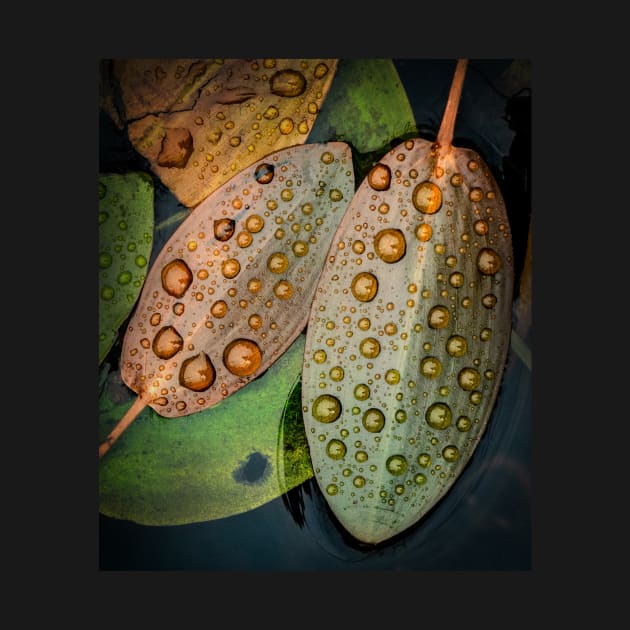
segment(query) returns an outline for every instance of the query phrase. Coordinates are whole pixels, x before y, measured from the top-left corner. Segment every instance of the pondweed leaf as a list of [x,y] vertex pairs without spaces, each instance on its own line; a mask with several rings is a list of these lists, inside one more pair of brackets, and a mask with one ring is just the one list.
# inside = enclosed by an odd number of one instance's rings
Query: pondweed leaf
[[306,142],[335,74],[337,59],[127,59],[111,61],[111,79],[120,89],[121,111],[113,109],[113,88],[103,89],[102,106],[110,112],[114,120],[127,125],[129,137],[136,150],[149,160],[152,169],[184,206],[193,208],[235,175],[271,152]]
[[[302,333],[272,366],[252,383],[216,406],[176,420],[161,417],[152,408],[145,408],[138,420],[126,432],[123,441],[99,462],[99,511],[105,515],[148,525],[178,525],[227,517],[261,506],[300,484],[313,475],[303,432],[289,427],[283,419],[283,408],[300,374],[305,339]],[[110,379],[100,401],[99,435],[103,440],[130,406],[129,391],[120,381],[117,372],[118,382]]]
[[103,361],[117,337],[119,328],[130,314],[140,294],[147,271],[152,249],[154,222],[154,189],[151,177],[146,173],[133,172],[125,174],[99,174],[98,190],[99,254],[98,258],[99,270],[98,288],[99,294],[99,365]]
[[385,154],[360,185],[332,241],[330,257],[320,277],[308,325],[302,379],[302,400],[305,425],[315,476],[337,520],[359,541],[379,544],[415,524],[450,489],[472,455],[484,431],[498,391],[510,342],[513,272],[511,233],[502,195],[488,167],[476,152],[452,146],[453,130],[467,61],[459,61],[437,140],[409,139]]
[[120,367],[123,380],[139,397],[98,450],[101,457],[144,406],[149,405],[163,417],[175,418],[192,414],[215,405],[265,372],[286,350],[305,327],[321,269],[325,263],[331,240],[355,190],[350,147],[343,142],[300,145],[274,152],[244,170],[212,194],[178,227],[155,259],[134,312],[124,334]]

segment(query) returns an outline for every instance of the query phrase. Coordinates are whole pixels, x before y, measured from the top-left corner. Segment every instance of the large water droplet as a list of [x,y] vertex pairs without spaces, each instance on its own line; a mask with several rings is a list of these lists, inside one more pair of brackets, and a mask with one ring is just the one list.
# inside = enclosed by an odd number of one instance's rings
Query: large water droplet
[[366,272],[361,272],[354,277],[351,284],[351,289],[352,293],[356,299],[362,302],[368,302],[374,299],[378,289],[378,280],[373,274]]
[[388,165],[380,163],[373,167],[368,174],[367,179],[368,183],[372,189],[379,191],[387,190],[390,186],[391,180],[391,171]]
[[415,208],[419,211],[426,214],[434,214],[442,207],[442,194],[440,188],[432,182],[425,181],[415,186],[412,196],[412,202]]
[[374,240],[374,247],[377,254],[385,263],[394,263],[398,261],[405,255],[406,247],[406,243],[404,235],[402,231],[398,229],[387,229],[379,231]]
[[477,257],[477,269],[484,275],[493,275],[497,273],[501,267],[502,262],[498,253],[494,250],[490,248],[481,248]]
[[216,220],[214,222],[214,234],[216,239],[220,241],[224,242],[228,240],[233,236],[235,229],[235,221],[227,218]]
[[336,439],[331,439],[328,443],[326,447],[326,451],[329,457],[334,460],[338,460],[343,458],[345,456],[347,449],[344,443],[340,440]]
[[389,457],[386,461],[386,468],[391,474],[395,476],[399,476],[405,473],[407,469],[407,462],[406,458],[402,455],[397,454]]
[[306,80],[301,72],[291,69],[285,69],[274,74],[270,80],[270,88],[272,93],[282,97],[295,97],[300,95],[305,91],[306,85]]
[[273,273],[278,274],[284,273],[287,269],[289,265],[289,261],[287,257],[284,253],[280,252],[275,252],[270,255],[267,262],[267,266],[269,270]]
[[214,367],[208,356],[202,352],[185,360],[182,364],[179,374],[179,381],[181,385],[193,391],[198,392],[207,390],[214,382],[216,375]]
[[375,433],[379,432],[383,429],[385,422],[384,414],[378,409],[374,408],[370,408],[363,414],[362,421],[363,426],[368,432]]
[[428,326],[434,329],[439,329],[444,328],[448,325],[450,317],[449,311],[447,307],[441,305],[437,305],[430,310],[428,316]]
[[471,391],[476,389],[479,385],[481,381],[481,377],[478,371],[473,368],[468,367],[461,370],[458,375],[458,382],[461,388],[467,391]]
[[175,259],[167,264],[162,270],[161,275],[162,286],[167,293],[177,298],[181,298],[185,293],[189,287],[193,279],[193,275],[190,269],[184,260],[180,259]]
[[154,339],[152,345],[154,353],[161,359],[169,359],[179,352],[183,346],[183,339],[181,336],[173,326],[166,326],[159,330]]
[[262,353],[258,345],[253,341],[247,339],[239,338],[229,343],[226,347],[223,353],[223,362],[226,368],[233,374],[237,376],[250,376],[258,370],[262,362]]
[[312,408],[312,416],[318,421],[324,423],[329,423],[333,422],[339,418],[342,409],[340,401],[332,395],[324,394],[315,399]]

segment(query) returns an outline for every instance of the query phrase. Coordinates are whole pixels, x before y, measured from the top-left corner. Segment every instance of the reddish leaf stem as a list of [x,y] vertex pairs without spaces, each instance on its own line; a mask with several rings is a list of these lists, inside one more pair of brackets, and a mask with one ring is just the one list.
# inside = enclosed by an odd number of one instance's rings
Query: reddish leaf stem
[[99,447],[99,458],[102,458],[116,441],[119,437],[147,405],[149,401],[141,396],[139,395],[105,440]]
[[449,152],[452,146],[455,123],[467,66],[468,59],[458,59],[447,102],[437,137],[437,142],[445,153]]

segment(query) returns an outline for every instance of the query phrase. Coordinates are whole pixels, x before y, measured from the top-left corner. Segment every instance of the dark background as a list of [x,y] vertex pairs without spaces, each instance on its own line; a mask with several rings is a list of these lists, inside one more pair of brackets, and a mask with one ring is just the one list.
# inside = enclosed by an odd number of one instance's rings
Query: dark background
[[[213,571],[404,570],[438,569],[459,570],[526,570],[531,568],[531,508],[533,501],[531,458],[531,372],[511,352],[497,403],[483,438],[467,468],[445,498],[413,528],[375,550],[365,548],[348,539],[334,521],[314,479],[260,508],[229,518],[182,526],[150,527],[99,515],[99,567],[103,570],[209,570]],[[512,66],[513,59],[473,60],[469,63],[455,130],[454,145],[476,149],[492,170],[505,198],[512,228],[516,271],[521,271],[530,217],[531,127],[531,97],[529,65]],[[427,138],[436,137],[456,60],[395,59],[395,64],[412,106],[419,134]],[[148,164],[130,146],[125,133],[117,130],[105,114],[99,116],[99,171],[119,172],[136,167],[149,172]],[[181,208],[170,192],[158,183],[156,187],[156,220]],[[531,330],[526,341],[531,348]],[[154,256],[161,247],[155,243]],[[515,66],[526,69],[515,73]]]

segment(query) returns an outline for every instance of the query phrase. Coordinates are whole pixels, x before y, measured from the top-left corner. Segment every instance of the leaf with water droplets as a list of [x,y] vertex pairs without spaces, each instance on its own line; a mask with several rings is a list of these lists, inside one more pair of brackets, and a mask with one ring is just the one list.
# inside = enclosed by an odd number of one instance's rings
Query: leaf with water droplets
[[[299,377],[303,359],[304,335],[299,335],[283,356],[256,380],[220,404],[184,418],[173,420],[160,417],[153,409],[147,408],[125,434],[124,447],[113,450],[99,465],[99,511],[105,515],[148,525],[177,525],[224,518],[256,508],[301,484],[313,475],[301,425],[301,415],[287,418],[283,408]],[[120,380],[120,374],[113,372],[100,399],[99,435],[103,439],[129,407],[129,391]]]
[[125,174],[99,174],[99,287],[99,364],[103,361],[116,339],[119,328],[131,312],[140,294],[152,250],[154,221],[154,188],[150,176],[144,173],[134,172]]
[[460,61],[436,144],[419,138],[407,140],[385,154],[362,181],[332,241],[331,254],[319,281],[308,326],[302,380],[303,413],[315,475],[335,516],[354,537],[366,543],[380,543],[417,523],[453,485],[476,448],[493,408],[510,342],[513,271],[511,235],[502,195],[488,167],[474,151],[451,146],[453,126],[466,64]]
[[413,112],[400,78],[391,59],[344,59],[339,62],[334,82],[326,99],[326,104],[317,119],[310,137],[310,141],[323,141],[333,137],[352,144],[357,151],[364,153],[377,150],[394,138],[401,137],[415,130],[415,122]]
[[342,142],[333,143],[300,145],[272,153],[240,173],[212,194],[180,224],[155,259],[123,340],[120,371],[125,382],[139,397],[100,449],[101,457],[146,404],[162,416],[172,418],[189,415],[216,404],[261,375],[284,352],[306,326],[316,285],[333,235],[355,190],[350,146]]
[[113,61],[111,73],[120,88],[122,111],[113,111],[110,103],[114,100],[104,89],[103,107],[127,123],[129,137],[136,150],[149,160],[151,167],[162,181],[185,206],[193,208],[237,173],[273,151],[306,142],[335,74],[337,59],[130,59]]

